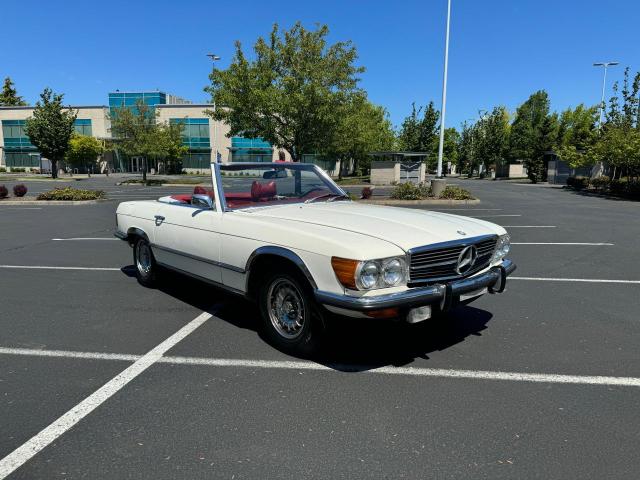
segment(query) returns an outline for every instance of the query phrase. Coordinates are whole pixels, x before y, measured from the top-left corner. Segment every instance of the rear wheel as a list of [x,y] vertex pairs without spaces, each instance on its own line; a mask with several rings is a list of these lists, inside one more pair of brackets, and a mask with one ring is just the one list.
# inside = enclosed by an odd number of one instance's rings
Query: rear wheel
[[320,315],[319,311],[307,282],[299,275],[287,272],[270,274],[263,280],[259,292],[258,299],[262,320],[263,331],[267,337],[277,348],[291,353],[306,356],[318,351],[323,330],[323,320]]
[[136,269],[136,276],[140,284],[151,288],[155,283],[157,276],[157,270],[158,268],[149,242],[143,238],[138,238],[135,243],[133,249],[133,255],[134,265]]

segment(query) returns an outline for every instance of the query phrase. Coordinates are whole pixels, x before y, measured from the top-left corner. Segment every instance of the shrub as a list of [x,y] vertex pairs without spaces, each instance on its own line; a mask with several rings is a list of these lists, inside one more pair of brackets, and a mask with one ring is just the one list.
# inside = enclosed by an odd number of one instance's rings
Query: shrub
[[33,174],[40,174],[40,170],[37,168],[31,168],[30,172]]
[[23,173],[27,170],[25,168],[21,167],[11,167],[11,172],[19,173]]
[[361,198],[364,199],[369,199],[372,197],[373,191],[371,187],[364,187],[362,190],[361,194]]
[[603,176],[592,179],[590,183],[597,191],[604,191],[609,187],[610,179],[608,176]]
[[14,196],[19,197],[23,197],[27,192],[27,187],[23,184],[18,184],[13,187],[13,190]]
[[576,190],[583,190],[583,189],[588,187],[589,185],[589,178],[581,176],[571,176],[567,178],[567,185],[575,189]]
[[609,183],[609,189],[611,194],[616,195],[621,195],[625,192],[627,183],[626,180],[618,179],[612,179]]
[[6,172],[6,168],[4,167],[0,167],[0,173],[4,173]]
[[4,185],[0,185],[0,198],[6,198],[8,194],[8,190],[7,189]]
[[432,195],[431,190],[428,186],[422,183],[420,184],[415,184],[410,182],[406,182],[395,186],[390,195],[392,199],[409,200],[417,200],[424,199]]
[[77,189],[70,187],[65,187],[63,188],[55,188],[47,192],[43,192],[37,196],[37,200],[61,200],[68,201],[91,200],[101,199],[105,197],[105,191],[95,190]]
[[447,186],[441,194],[439,198],[442,199],[465,200],[475,199],[474,198],[469,191],[460,187],[454,186]]
[[629,196],[633,198],[640,198],[640,181],[636,180],[633,180],[626,183],[625,193]]

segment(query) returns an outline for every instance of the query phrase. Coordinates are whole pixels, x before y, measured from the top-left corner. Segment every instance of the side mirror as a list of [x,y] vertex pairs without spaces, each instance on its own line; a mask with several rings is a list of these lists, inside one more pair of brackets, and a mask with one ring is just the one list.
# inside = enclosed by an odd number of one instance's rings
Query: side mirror
[[214,209],[213,202],[212,198],[206,194],[194,194],[191,198],[191,205],[198,208],[212,210]]

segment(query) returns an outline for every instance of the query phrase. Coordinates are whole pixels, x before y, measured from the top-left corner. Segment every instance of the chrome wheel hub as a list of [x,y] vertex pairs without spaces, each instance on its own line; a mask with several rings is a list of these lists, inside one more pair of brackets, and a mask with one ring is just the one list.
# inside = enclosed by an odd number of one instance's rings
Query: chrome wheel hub
[[143,242],[138,242],[136,245],[136,258],[137,260],[136,265],[139,271],[145,276],[149,274],[151,270],[151,252],[149,247],[147,243]]
[[276,331],[282,336],[288,339],[296,339],[301,333],[303,328],[305,315],[304,304],[301,293],[293,283],[285,279],[279,279],[272,283],[269,289],[267,297],[268,301],[268,311],[270,320]]

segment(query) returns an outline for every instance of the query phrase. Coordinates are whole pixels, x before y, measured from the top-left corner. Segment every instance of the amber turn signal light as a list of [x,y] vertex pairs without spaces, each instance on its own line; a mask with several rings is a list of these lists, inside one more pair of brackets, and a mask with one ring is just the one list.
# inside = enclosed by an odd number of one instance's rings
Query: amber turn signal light
[[352,289],[357,289],[355,276],[359,261],[337,257],[332,257],[331,262],[334,271],[339,281],[344,287]]

